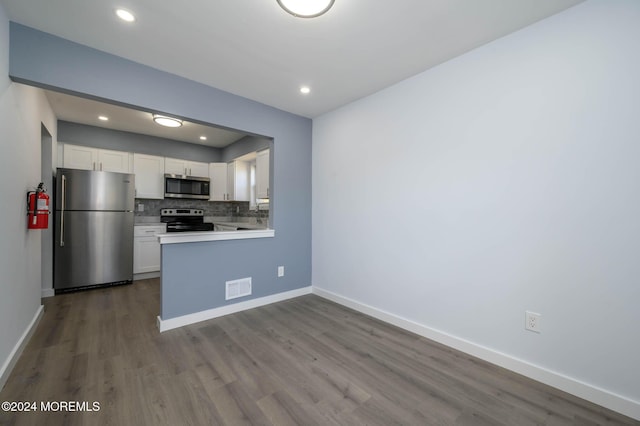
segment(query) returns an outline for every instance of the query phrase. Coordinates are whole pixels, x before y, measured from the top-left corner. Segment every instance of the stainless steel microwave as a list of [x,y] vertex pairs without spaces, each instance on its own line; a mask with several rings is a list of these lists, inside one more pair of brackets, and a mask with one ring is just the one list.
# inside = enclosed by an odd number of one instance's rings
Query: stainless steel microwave
[[165,195],[164,193],[165,198],[183,198],[208,200],[210,195],[210,179],[203,177],[197,177],[169,174],[165,174]]

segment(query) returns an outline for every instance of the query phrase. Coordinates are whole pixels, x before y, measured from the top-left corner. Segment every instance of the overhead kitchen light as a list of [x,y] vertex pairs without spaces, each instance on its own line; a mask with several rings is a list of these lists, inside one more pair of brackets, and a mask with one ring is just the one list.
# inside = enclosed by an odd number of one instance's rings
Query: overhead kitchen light
[[207,140],[207,137],[205,136],[200,136],[199,139],[203,141]]
[[306,86],[301,86],[300,88],[300,92],[303,94],[309,94],[311,90],[310,87]]
[[124,21],[129,22],[134,22],[135,20],[135,16],[130,12],[124,9],[117,9],[115,13],[118,17]]
[[107,121],[110,119],[107,116],[101,115],[97,117],[99,118],[98,119],[101,121]]
[[304,18],[311,18],[319,16],[327,12],[332,6],[335,0],[277,0],[278,4],[286,11],[294,16]]
[[182,120],[171,117],[161,115],[157,114],[153,114],[153,118],[154,122],[160,125],[167,127],[171,127],[173,128],[182,126]]

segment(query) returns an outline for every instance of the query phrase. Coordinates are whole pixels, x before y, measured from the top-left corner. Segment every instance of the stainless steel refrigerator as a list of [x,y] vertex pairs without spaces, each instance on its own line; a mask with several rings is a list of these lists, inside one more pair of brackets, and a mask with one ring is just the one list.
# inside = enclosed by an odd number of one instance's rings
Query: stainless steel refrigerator
[[135,179],[133,174],[60,168],[57,172],[55,202],[54,277],[54,288],[56,293],[102,285],[119,284],[131,282],[133,278],[133,238]]

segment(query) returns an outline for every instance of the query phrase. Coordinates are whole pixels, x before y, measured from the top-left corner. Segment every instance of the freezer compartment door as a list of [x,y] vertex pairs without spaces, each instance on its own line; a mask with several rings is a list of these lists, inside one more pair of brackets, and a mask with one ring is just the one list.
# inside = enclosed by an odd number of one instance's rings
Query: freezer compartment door
[[135,175],[122,173],[95,171],[71,169],[58,169],[57,175],[56,210],[79,210],[134,211],[135,186]]
[[61,231],[61,212],[57,212],[55,232],[54,251],[54,289],[64,289],[127,281],[131,281],[133,277],[133,225],[134,217],[133,212],[83,212],[65,211],[64,216],[64,224]]

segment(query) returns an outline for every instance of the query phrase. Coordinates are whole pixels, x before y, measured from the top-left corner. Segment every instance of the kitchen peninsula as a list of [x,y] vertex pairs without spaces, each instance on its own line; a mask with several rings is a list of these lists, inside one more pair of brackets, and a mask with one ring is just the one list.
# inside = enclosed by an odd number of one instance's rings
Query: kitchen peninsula
[[[165,233],[157,235],[161,246],[161,309],[158,318],[158,328],[162,332],[231,313],[307,294],[311,291],[311,287],[293,288],[289,287],[284,277],[284,266],[278,252],[272,249],[277,240],[274,229],[257,229],[253,230]],[[289,265],[287,273],[296,273],[296,265]],[[273,288],[281,291],[274,293]]]

